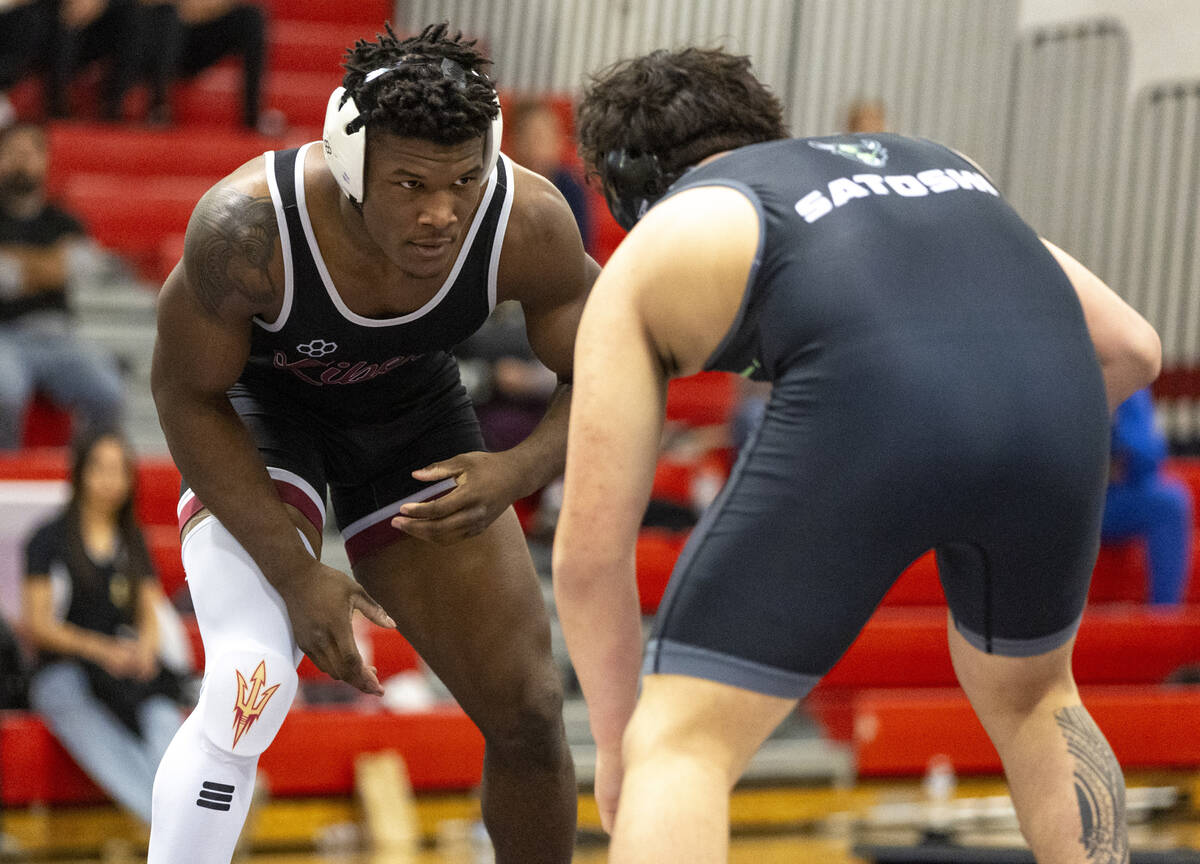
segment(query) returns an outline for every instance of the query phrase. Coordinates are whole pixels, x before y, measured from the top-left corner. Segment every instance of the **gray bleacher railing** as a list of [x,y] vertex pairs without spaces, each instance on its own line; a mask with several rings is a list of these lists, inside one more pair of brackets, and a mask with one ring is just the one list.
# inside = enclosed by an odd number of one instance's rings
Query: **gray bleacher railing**
[[[1122,164],[1110,228],[1105,266],[1106,277],[1157,329],[1163,344],[1164,382],[1180,370],[1200,370],[1200,188],[1200,81],[1154,84],[1138,93],[1124,139]],[[1160,412],[1172,441],[1194,447],[1200,443],[1200,403],[1195,392],[1182,392],[1159,400]]]
[[[860,99],[880,100],[894,131],[940,140],[971,156],[996,177],[1007,198],[1040,231],[1091,266],[1160,330],[1167,369],[1200,369],[1200,82],[1151,85],[1128,106],[1130,43],[1123,25],[1108,17],[1016,32],[1019,0],[515,0],[399,0],[396,19],[407,31],[444,18],[488,43],[502,89],[577,93],[587,74],[619,58],[661,47],[717,43],[750,54],[760,75],[779,95],[794,135],[816,135],[842,130],[851,104]],[[1159,401],[1170,433],[1176,442],[1200,447],[1200,400],[1186,396]]]
[[571,4],[549,0],[518,0],[502,3],[485,0],[401,0],[396,5],[397,28],[411,33],[428,24],[448,20],[454,28],[481,39],[494,61],[493,75],[504,89],[527,91],[552,91],[555,59],[561,50],[561,7]]
[[1008,48],[1016,31],[1017,3],[1012,0],[979,3],[972,0],[801,0],[796,31],[796,67],[789,113],[795,134],[826,134],[844,130],[849,107],[859,99],[879,100],[885,106],[889,127],[898,132],[936,139],[969,154],[986,167],[1000,163],[1009,61]]
[[587,75],[614,61],[659,47],[689,44],[721,44],[753,56],[760,75],[784,97],[791,75],[791,52],[794,0],[529,0],[500,4],[483,0],[399,0],[396,19],[409,31],[443,19],[484,40],[495,62],[494,73],[501,88],[526,91],[571,92],[579,89]]
[[1014,47],[1004,154],[997,178],[1008,200],[1040,233],[1096,269],[1104,252],[1107,216],[1114,200],[1118,145],[1127,94],[1129,73],[1129,42],[1121,24],[1107,18],[1033,30],[1022,35]]
[[495,61],[495,76],[503,89],[577,92],[588,74],[618,59],[657,48],[689,44],[718,45],[751,55],[757,73],[779,96],[794,134],[833,133],[843,128],[850,104],[861,98],[882,100],[892,126],[898,131],[935,138],[970,153],[985,164],[999,162],[1008,72],[1008,49],[1015,31],[1018,0],[647,0],[520,0],[502,5],[484,0],[399,0],[396,18],[407,31],[444,18],[485,41]]

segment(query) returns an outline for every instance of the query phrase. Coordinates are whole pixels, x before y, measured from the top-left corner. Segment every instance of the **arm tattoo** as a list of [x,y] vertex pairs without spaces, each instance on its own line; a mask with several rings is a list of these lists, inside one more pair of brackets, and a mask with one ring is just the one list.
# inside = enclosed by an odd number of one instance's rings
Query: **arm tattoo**
[[184,251],[185,271],[195,296],[210,314],[217,315],[227,297],[237,294],[256,307],[267,306],[281,291],[272,278],[270,268],[279,231],[273,204],[269,196],[254,198],[232,189],[218,189],[210,192],[199,202],[190,222]]
[[1103,735],[1083,706],[1071,706],[1055,712],[1055,719],[1067,743],[1068,751],[1075,760],[1075,786],[1082,824],[1081,841],[1088,861],[1100,864],[1123,864],[1129,860],[1129,846],[1126,828],[1124,779],[1120,767]]

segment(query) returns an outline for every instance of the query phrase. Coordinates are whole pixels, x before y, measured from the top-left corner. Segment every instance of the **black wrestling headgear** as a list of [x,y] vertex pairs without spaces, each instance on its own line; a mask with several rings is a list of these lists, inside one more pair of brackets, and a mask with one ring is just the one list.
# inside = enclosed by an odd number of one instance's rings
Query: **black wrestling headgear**
[[617,223],[627,231],[664,195],[670,186],[678,177],[680,173],[668,173],[662,170],[657,155],[621,149],[607,152],[597,167],[608,207]]

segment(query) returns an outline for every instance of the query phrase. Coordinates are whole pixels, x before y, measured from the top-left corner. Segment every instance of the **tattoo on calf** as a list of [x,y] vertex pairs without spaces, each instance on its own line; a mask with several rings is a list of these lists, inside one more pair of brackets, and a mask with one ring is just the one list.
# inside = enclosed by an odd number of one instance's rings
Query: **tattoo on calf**
[[1124,778],[1121,769],[1103,735],[1083,706],[1073,706],[1057,710],[1055,719],[1067,743],[1068,750],[1075,760],[1075,787],[1082,824],[1081,841],[1088,861],[1103,864],[1123,864],[1129,860],[1129,847],[1126,827]]
[[231,189],[219,189],[208,193],[198,204],[189,226],[184,258],[188,280],[198,300],[210,314],[216,314],[229,296],[238,294],[255,306],[265,306],[281,293],[269,269],[279,231],[273,204],[269,196],[255,198]]

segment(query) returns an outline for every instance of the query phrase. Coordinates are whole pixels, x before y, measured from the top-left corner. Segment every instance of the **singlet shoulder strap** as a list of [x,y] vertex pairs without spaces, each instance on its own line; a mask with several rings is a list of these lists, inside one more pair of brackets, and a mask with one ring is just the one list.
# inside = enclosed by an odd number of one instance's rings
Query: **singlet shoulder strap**
[[270,332],[277,332],[285,326],[290,315],[294,298],[294,270],[291,238],[296,235],[299,225],[296,204],[295,170],[297,162],[297,149],[281,151],[267,151],[264,155],[266,174],[279,232],[284,271],[284,298],[280,313],[274,321],[269,323],[257,317],[253,319],[255,324]]

